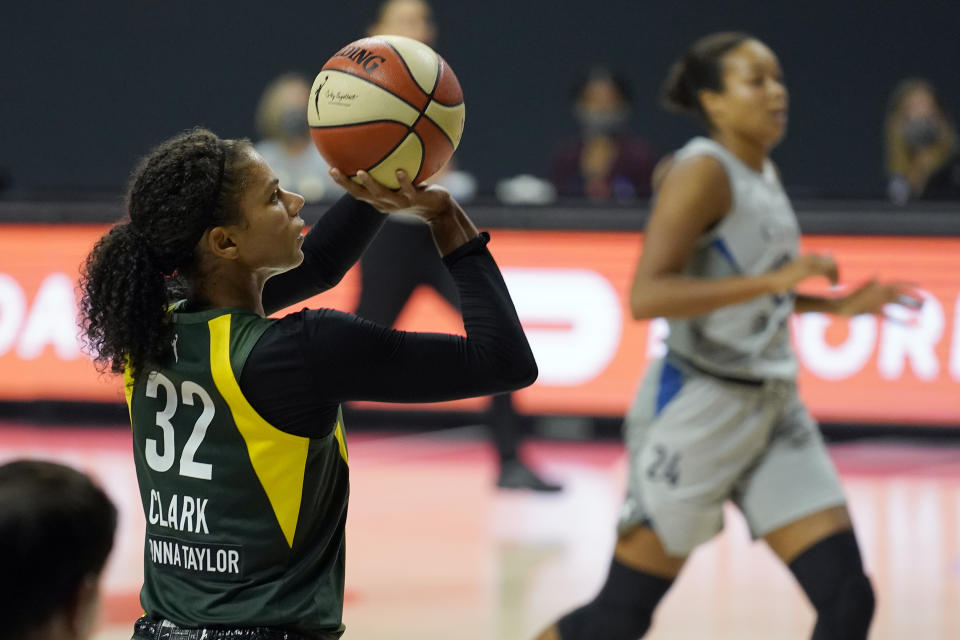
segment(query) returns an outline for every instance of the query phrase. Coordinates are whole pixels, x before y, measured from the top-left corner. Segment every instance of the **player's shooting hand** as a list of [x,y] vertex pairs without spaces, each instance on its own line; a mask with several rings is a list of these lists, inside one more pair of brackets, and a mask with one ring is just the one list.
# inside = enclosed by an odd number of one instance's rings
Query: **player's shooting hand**
[[451,195],[444,188],[434,185],[414,186],[406,172],[399,169],[396,173],[400,187],[396,190],[389,189],[378,182],[365,171],[358,171],[355,179],[350,179],[334,167],[329,173],[335,182],[355,198],[368,203],[383,213],[402,211],[416,215],[429,223],[439,216],[452,213],[457,207]]
[[922,305],[922,300],[913,291],[914,287],[907,283],[898,282],[888,283],[882,283],[876,280],[871,280],[845,296],[839,299],[836,310],[839,315],[850,316],[861,314],[882,314],[884,306],[888,304],[899,304],[910,308],[919,309]]
[[831,255],[811,253],[796,259],[771,273],[773,293],[782,293],[793,289],[797,284],[810,277],[821,276],[827,278],[832,285],[838,284],[838,268]]

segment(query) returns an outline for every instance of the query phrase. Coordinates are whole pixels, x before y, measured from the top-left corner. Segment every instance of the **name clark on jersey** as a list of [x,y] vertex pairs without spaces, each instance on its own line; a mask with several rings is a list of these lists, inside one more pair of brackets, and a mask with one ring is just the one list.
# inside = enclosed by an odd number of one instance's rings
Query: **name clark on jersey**
[[208,499],[204,498],[185,496],[180,499],[177,494],[172,494],[164,509],[164,502],[159,492],[151,489],[148,516],[149,523],[177,531],[210,534],[204,513],[208,503]]

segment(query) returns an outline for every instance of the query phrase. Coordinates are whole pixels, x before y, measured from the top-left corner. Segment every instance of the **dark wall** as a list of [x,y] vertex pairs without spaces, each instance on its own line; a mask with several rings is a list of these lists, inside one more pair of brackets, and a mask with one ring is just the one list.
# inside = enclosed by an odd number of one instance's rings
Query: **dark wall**
[[[458,158],[462,167],[475,173],[487,191],[501,177],[523,173],[543,174],[552,148],[575,128],[567,103],[568,87],[577,69],[598,61],[622,67],[634,84],[637,97],[635,129],[663,150],[675,148],[696,131],[694,124],[659,110],[655,95],[670,62],[696,37],[720,29],[747,29],[768,42],[780,56],[792,94],[791,132],[774,154],[791,189],[797,194],[862,195],[882,193],[881,127],[888,90],[903,75],[923,75],[940,87],[949,105],[960,105],[957,65],[960,60],[960,3],[923,1],[690,2],[686,1],[596,0],[581,3],[534,0],[434,1],[440,36],[439,50],[458,73],[467,99],[467,127]],[[171,133],[201,123],[226,136],[253,135],[253,112],[262,86],[279,71],[300,70],[312,76],[338,47],[362,35],[377,2],[212,2],[205,0],[102,0],[87,3],[19,3],[5,8],[0,27],[0,63],[3,91],[0,107],[0,166],[12,174],[15,187],[27,192],[43,187],[94,189],[122,186],[136,158]]]

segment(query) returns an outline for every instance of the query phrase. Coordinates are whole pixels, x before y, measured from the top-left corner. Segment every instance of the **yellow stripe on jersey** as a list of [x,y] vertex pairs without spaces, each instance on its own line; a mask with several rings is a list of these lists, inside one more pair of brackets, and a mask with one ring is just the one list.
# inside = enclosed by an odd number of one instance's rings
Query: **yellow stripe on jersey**
[[128,408],[128,414],[130,418],[131,429],[133,425],[132,412],[132,399],[134,384],[134,379],[129,355],[127,355],[123,374],[124,386],[124,390],[126,401]]
[[338,418],[335,429],[334,435],[338,443],[340,454],[345,463],[349,463],[348,458],[348,453],[345,441],[342,424]]
[[288,434],[272,426],[259,415],[243,395],[233,371],[230,360],[230,330],[231,314],[226,314],[209,320],[211,373],[216,387],[229,406],[236,426],[247,446],[249,456],[255,472],[266,493],[288,545],[292,547],[300,509],[309,443],[309,438]]

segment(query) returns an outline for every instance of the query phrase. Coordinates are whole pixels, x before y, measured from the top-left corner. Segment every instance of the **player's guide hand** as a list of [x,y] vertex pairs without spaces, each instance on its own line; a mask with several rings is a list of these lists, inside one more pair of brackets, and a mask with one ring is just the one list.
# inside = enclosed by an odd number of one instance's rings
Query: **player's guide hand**
[[915,287],[911,283],[899,282],[883,283],[877,280],[870,280],[839,300],[836,313],[846,316],[851,316],[861,314],[881,314],[893,320],[899,319],[886,312],[885,307],[889,304],[894,304],[915,310],[922,308],[923,300],[912,291]]
[[355,198],[369,204],[380,211],[386,213],[400,211],[416,215],[428,223],[438,216],[449,213],[454,209],[452,196],[443,188],[435,185],[413,185],[405,171],[399,169],[396,173],[400,188],[394,191],[379,183],[365,171],[358,171],[354,179],[348,178],[336,168],[331,168],[330,174],[334,181]]

